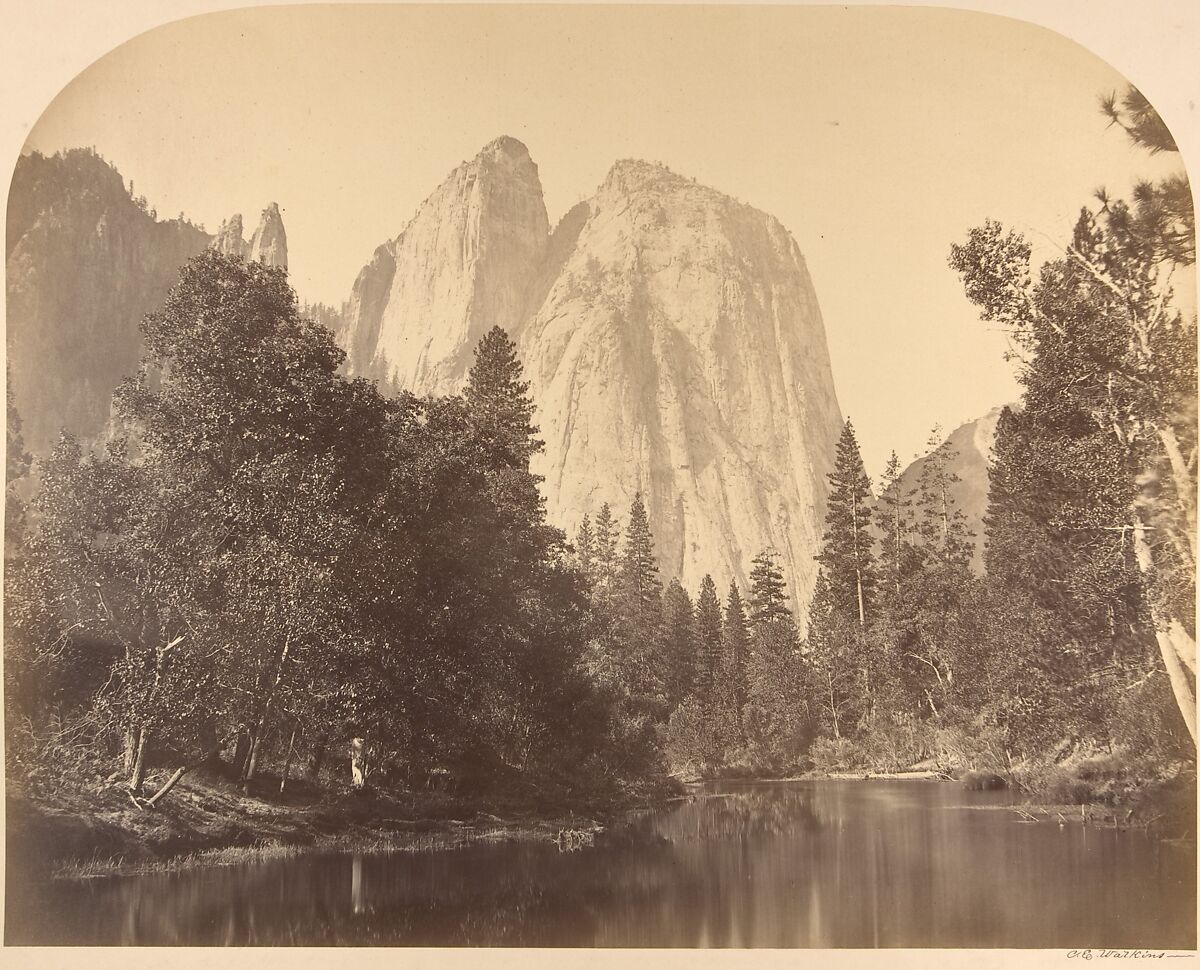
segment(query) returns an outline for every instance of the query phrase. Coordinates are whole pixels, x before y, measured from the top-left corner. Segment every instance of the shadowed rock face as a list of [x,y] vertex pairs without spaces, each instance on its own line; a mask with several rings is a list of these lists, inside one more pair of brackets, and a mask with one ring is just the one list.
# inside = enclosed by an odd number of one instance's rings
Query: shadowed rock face
[[19,158],[11,187],[7,227],[7,352],[15,405],[22,419],[26,446],[39,455],[49,451],[63,428],[84,441],[100,436],[109,420],[113,388],[138,368],[142,348],[139,324],[144,315],[160,307],[185,262],[211,245],[227,253],[286,267],[286,236],[277,206],[268,207],[250,244],[243,241],[241,216],[226,221],[214,237],[183,219],[163,221],[132,197],[117,169],[89,150],[74,150],[51,157],[35,154]]
[[139,325],[142,316],[160,306],[184,262],[210,245],[210,236],[191,224],[175,220],[159,222],[131,197],[120,174],[96,154],[80,150],[53,157],[25,156],[18,161],[10,194],[7,259],[7,352],[15,405],[22,418],[26,445],[37,454],[49,451],[62,428],[85,440],[98,435],[109,420],[112,389],[137,368],[141,352]]
[[573,532],[582,517],[607,501],[622,515],[637,491],[644,493],[664,577],[678,576],[693,591],[706,571],[725,589],[731,579],[746,587],[751,557],[766,546],[779,550],[801,616],[812,588],[834,446],[841,425],[820,312],[803,258],[788,232],[773,218],[658,166],[636,161],[617,162],[592,199],[573,208],[549,235],[537,171],[521,143],[505,138],[492,143],[443,182],[400,236],[379,249],[356,283],[341,333],[352,370],[419,393],[457,391],[465,380],[476,341],[493,324],[504,326],[517,341],[535,400],[546,453],[535,459],[552,521]]

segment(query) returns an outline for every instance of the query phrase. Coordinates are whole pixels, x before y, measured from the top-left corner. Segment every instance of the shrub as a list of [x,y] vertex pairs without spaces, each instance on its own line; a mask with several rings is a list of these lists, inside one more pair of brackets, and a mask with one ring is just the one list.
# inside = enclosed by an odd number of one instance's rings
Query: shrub
[[876,770],[887,771],[901,771],[920,761],[926,756],[930,746],[930,733],[928,727],[918,719],[904,713],[890,713],[876,718],[868,734],[859,736],[856,743],[861,763]]
[[1007,782],[1002,776],[994,772],[986,771],[969,770],[963,774],[959,780],[964,789],[973,791],[978,790],[999,790],[1007,787]]
[[676,709],[668,722],[664,749],[671,771],[683,773],[697,773],[705,777],[713,775],[724,757],[726,740],[718,719],[714,717],[695,699],[689,698]]
[[855,743],[847,738],[821,738],[813,742],[809,749],[809,756],[814,771],[826,773],[847,770],[862,763],[861,753]]
[[1078,777],[1067,769],[1057,766],[1042,774],[1034,793],[1049,804],[1084,804],[1095,800],[1093,786],[1086,780]]

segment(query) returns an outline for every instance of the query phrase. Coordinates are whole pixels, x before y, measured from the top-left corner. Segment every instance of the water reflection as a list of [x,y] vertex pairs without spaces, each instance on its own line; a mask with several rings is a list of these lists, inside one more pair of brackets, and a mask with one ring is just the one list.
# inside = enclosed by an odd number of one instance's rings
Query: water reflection
[[7,942],[166,944],[357,944],[582,946],[841,947],[1195,947],[1195,872],[1192,850],[1148,840],[1142,833],[1017,823],[1011,813],[977,809],[1004,798],[1003,794],[962,792],[956,786],[917,782],[816,782],[711,787],[693,802],[642,815],[579,851],[564,853],[548,843],[488,845],[421,855],[317,855],[239,868],[41,887],[17,900],[9,893]]

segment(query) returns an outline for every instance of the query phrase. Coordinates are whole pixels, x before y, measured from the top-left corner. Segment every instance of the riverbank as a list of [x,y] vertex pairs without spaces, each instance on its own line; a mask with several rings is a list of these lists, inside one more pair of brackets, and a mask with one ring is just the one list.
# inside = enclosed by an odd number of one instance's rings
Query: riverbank
[[1014,793],[1014,803],[986,807],[1011,812],[1020,822],[1045,822],[1143,830],[1165,841],[1196,842],[1197,779],[1194,763],[1156,764],[1134,758],[1127,753],[1080,753],[1055,763],[1027,762],[1008,774],[934,763],[932,759],[901,770],[866,767],[815,770],[759,779],[745,778],[739,772],[707,778],[693,777],[684,780],[689,784],[726,781],[733,782],[811,780],[847,781],[914,780],[955,784],[968,791],[1008,789]]
[[672,791],[647,792],[618,803],[599,805],[503,796],[464,796],[428,791],[353,790],[345,786],[292,783],[283,794],[266,784],[263,791],[246,796],[237,785],[213,774],[195,773],[178,786],[169,800],[150,810],[137,806],[122,787],[100,781],[60,785],[52,800],[10,787],[5,811],[8,865],[37,877],[82,878],[238,864],[314,850],[345,851],[433,851],[484,841],[534,840],[555,842],[567,850],[587,843],[615,817],[639,805],[656,803]]

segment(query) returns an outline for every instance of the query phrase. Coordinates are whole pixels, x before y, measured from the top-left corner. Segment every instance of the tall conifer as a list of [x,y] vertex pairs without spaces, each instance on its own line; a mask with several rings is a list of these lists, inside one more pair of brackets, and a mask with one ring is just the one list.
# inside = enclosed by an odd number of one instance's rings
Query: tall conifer
[[746,699],[746,664],[750,642],[749,629],[742,599],[737,585],[734,581],[730,587],[722,633],[723,662],[722,669],[722,685],[725,702],[731,709],[739,737],[743,732],[743,711]]
[[827,578],[835,610],[848,616],[854,616],[860,627],[865,627],[872,603],[875,582],[870,525],[871,485],[866,473],[852,425],[848,419],[838,440],[834,471],[828,476],[831,488],[826,515],[826,525],[821,554],[817,557]]
[[704,697],[711,698],[716,680],[719,676],[722,652],[722,617],[720,604],[712,577],[707,574],[703,577],[697,602],[696,620],[700,667],[698,688]]

